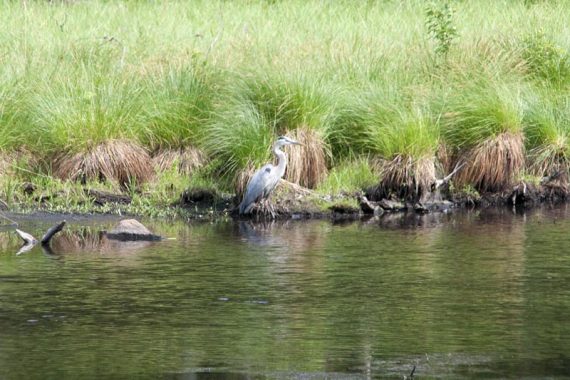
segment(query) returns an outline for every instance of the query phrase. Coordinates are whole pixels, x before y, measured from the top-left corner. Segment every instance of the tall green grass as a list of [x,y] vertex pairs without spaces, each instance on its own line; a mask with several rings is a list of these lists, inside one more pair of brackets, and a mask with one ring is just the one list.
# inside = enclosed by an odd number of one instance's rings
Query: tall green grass
[[447,144],[459,150],[472,148],[488,139],[506,133],[523,133],[523,118],[525,110],[525,102],[522,89],[518,84],[504,83],[486,78],[478,78],[478,80],[471,83],[462,84],[458,86],[448,94],[441,108],[442,112],[441,118],[442,134]]
[[[332,126],[335,113],[334,91],[329,91],[320,81],[307,79],[302,76],[269,76],[265,73],[250,73],[242,78],[235,78],[220,96],[213,109],[212,124],[208,125],[203,144],[212,156],[220,158],[222,162],[221,171],[224,176],[236,179],[241,170],[247,170],[271,160],[271,147],[277,136],[295,133],[296,129],[306,129],[315,131],[326,142]],[[327,156],[330,151],[329,143],[319,147]],[[311,142],[303,141],[307,146]]]
[[567,171],[570,166],[570,102],[566,92],[555,95],[549,92],[533,99],[530,103],[529,110],[525,117],[526,146],[529,157],[529,168],[531,172],[539,176],[552,175],[559,171],[567,181]]
[[48,161],[60,152],[79,153],[109,140],[128,139],[151,151],[195,147],[208,153],[211,173],[230,187],[237,175],[271,160],[270,147],[276,136],[306,127],[320,137],[328,171],[348,159],[373,154],[387,161],[402,156],[417,158],[433,157],[442,140],[457,156],[503,133],[526,133],[528,150],[533,148],[553,123],[535,121],[550,118],[550,107],[535,106],[530,112],[525,100],[540,89],[546,99],[568,86],[569,15],[566,1],[533,2],[453,2],[448,22],[458,31],[445,51],[445,65],[435,59],[438,46],[426,25],[425,1],[415,0],[403,2],[311,1],[263,1],[235,2],[217,1],[127,2],[98,0],[90,2],[1,2],[0,27],[4,44],[0,44],[0,150],[28,149]]

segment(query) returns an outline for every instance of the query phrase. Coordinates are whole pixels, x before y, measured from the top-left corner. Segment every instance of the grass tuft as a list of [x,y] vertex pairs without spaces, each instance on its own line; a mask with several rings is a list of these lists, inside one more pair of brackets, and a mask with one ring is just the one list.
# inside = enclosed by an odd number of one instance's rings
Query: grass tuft
[[551,93],[546,93],[531,106],[529,111],[525,117],[525,126],[526,144],[528,152],[529,173],[538,176],[549,176],[559,173],[561,181],[568,182],[568,172],[570,168],[570,103],[565,95],[557,96]]
[[127,187],[134,183],[143,183],[149,180],[154,174],[151,158],[145,149],[138,145],[129,141],[121,140],[111,140],[79,153],[68,152],[57,157],[54,163],[53,174],[62,179],[81,180],[82,182],[96,180],[101,181],[105,180],[116,183],[123,187]]
[[157,171],[165,171],[175,167],[178,173],[186,175],[191,175],[194,171],[203,167],[207,160],[205,154],[199,149],[192,147],[185,147],[187,148],[175,149],[167,149],[161,150],[154,154],[152,158],[153,163]]
[[389,160],[382,160],[380,163],[380,181],[375,191],[375,198],[387,198],[393,195],[402,198],[418,199],[423,194],[429,191],[431,186],[436,180],[435,160],[429,157],[415,158],[409,156],[401,155]]
[[160,68],[145,76],[142,85],[150,107],[145,108],[144,123],[138,134],[141,141],[153,151],[168,148],[184,148],[192,145],[197,146],[204,135],[206,125],[211,114],[214,100],[218,93],[220,82],[215,69],[205,63],[195,62],[194,64],[181,66],[172,65]]
[[441,121],[443,142],[454,148],[454,162],[462,161],[466,164],[455,179],[460,185],[473,185],[480,191],[499,191],[509,185],[524,169],[525,161],[523,126],[523,117],[525,106],[522,96],[522,91],[515,86],[493,82],[487,78],[480,79],[454,89],[444,107]]
[[364,116],[364,127],[367,135],[365,144],[369,144],[370,151],[380,159],[380,179],[377,191],[377,195],[386,196],[394,194],[400,197],[406,197],[415,198],[429,190],[429,186],[435,181],[435,158],[439,143],[439,131],[437,125],[431,119],[429,112],[422,106],[413,102],[398,94],[389,94],[379,99],[375,98],[370,104],[368,114]]
[[222,175],[231,178],[239,193],[252,169],[272,161],[271,149],[277,135],[289,135],[305,144],[303,148],[296,147],[290,150],[288,178],[294,182],[313,189],[327,173],[327,160],[330,150],[326,140],[331,123],[329,119],[333,114],[333,106],[319,82],[313,83],[307,82],[303,77],[261,76],[253,75],[242,80],[237,80],[226,90],[227,92],[215,106],[212,124],[208,128],[203,144],[210,155],[220,158]]
[[525,164],[524,137],[520,132],[515,134],[507,132],[488,139],[469,150],[461,154],[461,159],[467,163],[456,176],[455,181],[459,186],[473,185],[477,189],[481,191],[500,191],[504,189],[509,185],[521,174]]
[[288,157],[288,164],[285,178],[289,181],[311,189],[316,188],[321,181],[325,178],[328,172],[326,161],[326,145],[318,130],[301,127],[286,134],[290,137],[303,144],[302,146],[286,146],[285,150]]

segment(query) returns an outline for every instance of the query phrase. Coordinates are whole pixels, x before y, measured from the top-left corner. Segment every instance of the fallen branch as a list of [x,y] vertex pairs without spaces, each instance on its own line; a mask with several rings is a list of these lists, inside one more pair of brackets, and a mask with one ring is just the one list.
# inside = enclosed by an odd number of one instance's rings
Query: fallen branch
[[461,163],[457,163],[453,171],[442,179],[440,179],[436,180],[432,187],[433,187],[433,190],[436,190],[443,185],[448,184],[451,179],[465,164],[465,162]]
[[66,223],[65,219],[63,221],[54,226],[53,226],[49,229],[48,230],[42,238],[41,240],[41,244],[46,246],[54,235],[62,230]]
[[28,244],[35,245],[38,241],[32,235],[18,229],[15,229],[16,233],[21,237],[24,242],[25,245],[30,245]]
[[[18,255],[29,251],[39,242],[35,237],[30,234],[16,228],[16,233],[21,237],[24,242],[24,244],[17,253]],[[66,223],[64,219],[63,221],[52,227],[48,229],[48,230],[42,238],[41,243],[42,247],[48,247],[49,243],[51,239],[54,235],[62,230]]]

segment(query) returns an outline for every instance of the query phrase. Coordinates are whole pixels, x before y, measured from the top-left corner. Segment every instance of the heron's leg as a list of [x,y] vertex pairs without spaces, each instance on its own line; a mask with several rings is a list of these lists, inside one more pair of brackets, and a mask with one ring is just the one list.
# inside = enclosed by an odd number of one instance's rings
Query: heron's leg
[[272,219],[275,219],[276,215],[273,202],[270,201],[268,197],[268,208],[271,215]]
[[260,206],[261,214],[263,214],[263,216],[267,216],[268,213],[267,198],[263,198],[260,202]]
[[269,216],[270,214],[273,219],[274,217],[274,213],[271,201],[270,202],[269,197],[262,199],[262,207],[264,216]]

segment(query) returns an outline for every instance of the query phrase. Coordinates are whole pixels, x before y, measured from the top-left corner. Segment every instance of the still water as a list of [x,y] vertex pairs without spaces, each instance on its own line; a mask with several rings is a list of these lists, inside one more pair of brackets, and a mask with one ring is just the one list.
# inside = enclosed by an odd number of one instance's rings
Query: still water
[[[242,222],[198,223],[143,221],[151,230],[168,238],[160,242],[114,243],[101,237],[98,231],[110,228],[117,220],[67,216],[68,227],[52,240],[52,253],[38,247],[17,256],[21,243],[11,227],[0,230],[0,379],[122,378],[183,379],[326,379],[409,378],[415,365],[414,378],[570,378],[570,208],[562,206],[516,213],[509,209],[421,216],[393,217],[339,224],[328,221],[299,221],[259,224]],[[12,216],[20,222],[20,228],[38,237],[60,217],[37,218]]]

